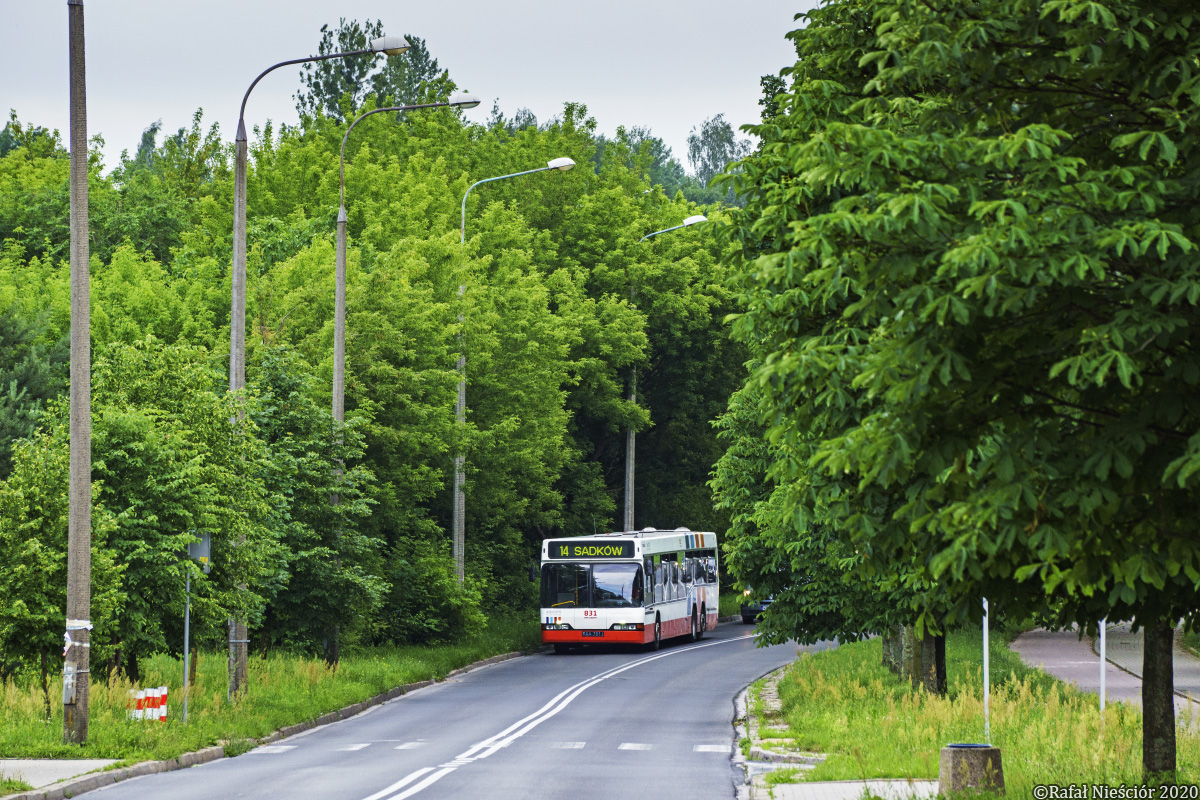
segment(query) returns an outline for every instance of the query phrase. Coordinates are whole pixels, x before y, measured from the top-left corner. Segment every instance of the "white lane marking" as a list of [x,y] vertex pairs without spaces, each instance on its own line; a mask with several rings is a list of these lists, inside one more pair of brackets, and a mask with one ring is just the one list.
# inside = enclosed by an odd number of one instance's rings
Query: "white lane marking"
[[[459,762],[464,766],[491,755],[566,708],[580,694],[593,686],[627,670],[664,658],[699,649],[754,638],[754,633],[683,647],[641,659],[594,675],[564,690],[535,712],[517,721],[501,732],[472,746],[447,764]],[[411,788],[388,798],[388,800],[403,800],[422,790],[458,767],[446,765]],[[412,773],[386,789],[363,800],[378,800],[428,772],[433,768],[423,768]],[[411,749],[408,745],[417,746],[421,743],[407,743],[396,749]],[[485,751],[476,755],[481,750]]]
[[356,751],[364,749],[370,746],[370,743],[359,743],[337,748],[335,748],[339,751]]
[[411,741],[400,744],[393,749],[400,750],[406,750],[415,749],[423,745],[425,743],[422,741]]
[[695,745],[693,749],[694,752],[712,752],[728,754],[732,751],[729,745],[709,744],[701,744],[699,745]]
[[428,767],[417,770],[402,779],[382,790],[363,800],[379,800],[392,792],[402,788],[414,780],[425,774],[433,771],[433,768]]
[[269,745],[256,748],[249,752],[261,754],[276,754],[283,753],[295,748],[297,746],[291,745]]
[[[631,663],[597,674],[563,691],[539,710],[517,722],[490,738],[474,745],[458,757],[474,760],[488,757],[500,749],[506,747],[541,723],[551,718],[561,711],[585,690],[616,675],[628,670],[657,660],[693,650],[753,638],[755,634],[748,634],[743,636],[691,646],[640,659]],[[475,755],[476,752],[486,748],[485,752]]]
[[642,743],[623,743],[619,745],[618,750],[625,750],[642,751],[651,750],[653,746],[652,744]]
[[427,777],[419,783],[408,789],[396,795],[392,796],[389,800],[403,800],[422,790],[454,770],[454,768],[442,768]]
[[550,745],[551,748],[558,749],[581,749],[585,746],[586,742],[555,742]]

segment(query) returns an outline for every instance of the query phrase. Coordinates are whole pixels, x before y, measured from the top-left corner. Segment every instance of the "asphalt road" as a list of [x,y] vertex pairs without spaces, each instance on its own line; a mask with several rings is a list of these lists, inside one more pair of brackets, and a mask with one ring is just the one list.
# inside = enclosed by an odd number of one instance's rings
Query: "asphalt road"
[[239,756],[188,769],[130,780],[86,794],[97,800],[268,798],[339,800],[438,800],[442,798],[558,798],[609,800],[613,798],[734,798],[732,699],[745,685],[795,658],[795,646],[755,648],[750,627],[726,623],[696,644],[667,644],[657,654],[635,650],[527,656],[486,667],[412,693],[341,722],[315,729]]

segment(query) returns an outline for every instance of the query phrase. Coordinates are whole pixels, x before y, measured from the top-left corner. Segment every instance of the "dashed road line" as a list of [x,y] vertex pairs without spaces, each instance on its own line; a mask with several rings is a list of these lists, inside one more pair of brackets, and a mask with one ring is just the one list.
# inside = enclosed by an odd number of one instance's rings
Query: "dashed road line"
[[[474,745],[438,770],[427,775],[432,768],[423,768],[410,774],[396,784],[369,797],[364,800],[380,800],[386,796],[389,800],[403,800],[421,791],[457,768],[485,758],[506,747],[542,723],[558,714],[582,693],[593,686],[625,671],[665,658],[699,649],[753,638],[754,634],[747,635],[688,646],[651,656],[596,674],[562,691],[538,710],[514,723],[499,733]],[[424,775],[423,780],[397,794],[389,793]],[[396,749],[409,749],[406,744]]]
[[555,742],[550,744],[550,747],[554,749],[581,749],[585,746],[586,742]]
[[711,752],[728,754],[732,751],[729,745],[709,744],[698,744],[693,747],[693,752]]
[[251,753],[262,754],[277,754],[286,752],[296,748],[296,745],[268,745],[256,748],[250,751]]
[[409,741],[401,744],[394,748],[397,750],[408,750],[415,749],[424,745],[425,741]]
[[362,750],[370,746],[370,743],[357,743],[359,744],[354,744],[336,748],[337,751],[345,752]]
[[654,747],[652,744],[644,743],[623,743],[618,746],[618,750],[645,751],[650,750]]

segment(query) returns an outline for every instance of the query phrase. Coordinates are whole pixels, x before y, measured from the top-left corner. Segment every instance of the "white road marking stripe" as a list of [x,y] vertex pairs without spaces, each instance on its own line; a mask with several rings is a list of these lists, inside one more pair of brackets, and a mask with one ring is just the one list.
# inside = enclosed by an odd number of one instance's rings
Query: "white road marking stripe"
[[554,742],[550,746],[555,749],[581,749],[585,746],[586,742]]
[[393,749],[400,750],[404,750],[415,749],[423,745],[425,743],[422,741],[410,741],[399,745]]
[[338,751],[356,751],[364,749],[370,746],[370,743],[358,743],[360,744],[355,744],[337,748]]
[[653,746],[652,744],[640,743],[621,743],[618,748],[620,750],[627,750],[642,751],[651,750]]
[[732,751],[729,745],[700,744],[694,746],[693,751],[698,752],[715,752],[728,754]]
[[403,800],[431,785],[442,777],[455,770],[452,768],[443,768],[427,777],[419,783],[400,793],[387,799],[389,800]]
[[414,780],[425,774],[433,771],[433,768],[426,767],[416,770],[401,780],[374,794],[363,800],[379,800],[392,792],[402,788]]
[[[625,671],[660,659],[703,648],[754,638],[754,633],[746,635],[683,647],[641,659],[597,674],[568,688],[554,697],[541,708],[514,723],[504,730],[474,745],[454,759],[465,765],[489,756],[503,748],[561,711],[586,689]],[[434,773],[421,782],[388,800],[402,800],[422,790],[456,768],[447,766]],[[410,774],[400,782],[363,800],[378,800],[394,790],[433,768],[426,768]],[[407,743],[395,749],[411,749],[421,743]]]
[[[474,760],[488,757],[500,749],[508,746],[518,738],[561,711],[580,694],[587,689],[622,672],[653,661],[689,651],[755,637],[753,633],[739,637],[691,646],[652,656],[600,673],[566,690],[558,695],[537,712],[519,721],[500,733],[473,746],[459,757]],[[475,752],[486,747],[486,751],[476,756]],[[524,724],[526,726],[509,735],[515,729]]]
[[263,754],[276,754],[283,753],[295,748],[297,746],[291,745],[269,745],[256,748],[249,752]]

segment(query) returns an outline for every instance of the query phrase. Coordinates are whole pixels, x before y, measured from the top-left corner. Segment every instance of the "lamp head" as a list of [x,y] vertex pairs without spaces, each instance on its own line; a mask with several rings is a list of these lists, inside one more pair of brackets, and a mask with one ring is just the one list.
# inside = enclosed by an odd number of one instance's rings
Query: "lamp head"
[[706,216],[702,215],[695,215],[685,219],[682,224],[685,226],[690,226],[702,222],[706,222],[707,220]]
[[457,92],[450,96],[447,102],[450,106],[463,109],[475,108],[482,102],[478,97],[472,94]]
[[410,49],[410,44],[404,37],[388,36],[372,39],[370,45],[370,49],[377,53],[383,53],[388,56],[400,55],[406,52]]
[[570,157],[562,157],[551,160],[547,164],[547,169],[556,169],[562,171],[567,171],[575,166],[575,162]]

